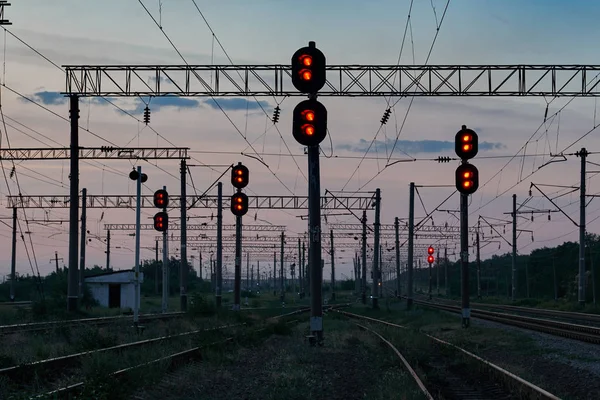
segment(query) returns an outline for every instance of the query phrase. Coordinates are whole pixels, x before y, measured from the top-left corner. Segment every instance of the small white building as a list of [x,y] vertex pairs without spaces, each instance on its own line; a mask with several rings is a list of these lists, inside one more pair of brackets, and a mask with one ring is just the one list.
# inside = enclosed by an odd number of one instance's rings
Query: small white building
[[[98,301],[101,306],[113,308],[134,308],[135,298],[135,271],[114,271],[90,276],[85,278],[85,283],[90,290],[93,298]],[[143,282],[143,273],[139,272],[139,279],[140,287]],[[138,307],[140,306],[139,297],[138,299]]]

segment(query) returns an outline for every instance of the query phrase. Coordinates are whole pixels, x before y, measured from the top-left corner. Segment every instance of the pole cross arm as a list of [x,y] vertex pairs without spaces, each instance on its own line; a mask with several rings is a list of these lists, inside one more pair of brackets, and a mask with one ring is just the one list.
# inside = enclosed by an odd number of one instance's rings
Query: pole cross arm
[[[318,96],[396,96],[400,97],[417,96],[548,96],[593,97],[600,96],[600,81],[595,78],[600,70],[600,65],[327,65],[326,70],[326,82]],[[293,87],[291,75],[291,65],[272,64],[268,65],[65,65],[66,79],[65,95],[114,97],[163,96],[194,96],[199,97],[238,96],[306,96]]]
[[579,224],[577,223],[567,214],[549,197],[534,183],[533,182],[530,184],[530,188],[533,187],[539,191],[542,195],[556,207],[558,211],[559,211],[569,219],[575,226],[579,227]]

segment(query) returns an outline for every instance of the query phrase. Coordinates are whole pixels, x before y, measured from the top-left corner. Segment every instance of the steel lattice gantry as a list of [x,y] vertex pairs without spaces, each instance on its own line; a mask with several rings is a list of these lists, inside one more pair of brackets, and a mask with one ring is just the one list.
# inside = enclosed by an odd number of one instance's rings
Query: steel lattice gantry
[[[419,235],[425,233],[452,234],[460,234],[460,226],[440,226],[422,225],[415,227],[415,235]],[[328,228],[335,230],[343,230],[357,232],[362,232],[362,224],[331,224]],[[392,224],[380,224],[380,231],[394,231],[396,226]],[[399,232],[404,232],[408,231],[408,225],[399,225]],[[474,227],[469,227],[469,233],[475,233],[477,229]]]
[[[242,225],[242,231],[275,231],[280,232],[285,230],[287,226],[279,225]],[[135,224],[104,224],[104,230],[118,230],[135,231]],[[187,230],[201,230],[216,231],[217,227],[216,223],[211,224],[187,224]],[[140,230],[154,230],[154,224],[140,224]],[[179,231],[181,227],[177,224],[171,224],[168,228],[168,233],[175,231]],[[236,227],[235,225],[223,225],[223,231],[228,230],[235,231]],[[162,240],[162,236],[156,238],[156,240]],[[170,233],[168,237],[171,237]]]
[[[328,65],[327,70],[327,81],[319,96],[562,96],[576,97],[600,95],[599,82],[596,78],[600,70],[600,65],[438,65],[434,66],[416,65]],[[306,96],[294,88],[291,81],[291,65],[65,65],[66,81],[65,94],[80,96],[212,96]]]
[[[16,207],[21,208],[70,208],[70,195],[30,195],[26,196],[7,196],[8,202],[8,208]],[[249,209],[308,209],[308,197],[304,196],[249,196]],[[87,195],[86,208],[136,208],[136,195]],[[321,201],[321,209],[362,210],[370,209],[371,197],[362,197],[322,196]],[[186,203],[188,208],[217,208],[218,195],[186,196]],[[155,208],[152,195],[143,195],[141,208]],[[181,197],[173,196],[169,201],[169,208],[179,208],[181,203]],[[222,208],[229,209],[231,198],[223,195]],[[78,200],[81,204],[81,196]]]
[[[244,236],[241,241],[246,244],[246,241],[261,242],[269,242],[280,243],[281,237],[279,236],[259,236],[258,234],[254,236]],[[447,235],[434,233],[427,233],[421,235],[417,234],[419,239],[441,240],[457,238],[459,237],[457,233],[451,233]],[[215,241],[217,240],[216,236],[210,236],[203,234],[199,235],[193,236],[187,236],[187,241]],[[338,242],[345,242],[358,243],[354,236],[334,235],[336,246]],[[380,239],[390,241],[395,239],[395,234],[391,234],[380,234]],[[175,235],[168,235],[168,241],[181,241],[181,236]],[[297,241],[298,239],[306,241],[308,239],[304,237],[286,237],[286,241]],[[235,240],[235,235],[231,235],[229,236],[223,236],[223,240]],[[118,225],[119,227],[124,226],[131,228],[132,229],[118,229],[121,230],[132,230],[136,227],[133,225]],[[150,228],[147,229],[153,229],[153,225],[148,224],[144,224],[142,229]],[[162,240],[162,236],[155,236],[155,240]],[[194,230],[193,225],[188,225],[188,230]],[[405,238],[407,235],[404,231],[400,237]],[[235,230],[235,226],[231,225],[231,230]],[[104,225],[107,230],[106,226],[116,226],[114,225]],[[322,243],[327,242],[323,238]]]
[[[151,159],[189,159],[188,152],[189,148],[124,148],[105,146],[99,147],[79,147],[79,159],[140,159],[148,160]],[[0,159],[17,161],[22,160],[61,160],[70,159],[70,148],[5,148],[0,150]]]

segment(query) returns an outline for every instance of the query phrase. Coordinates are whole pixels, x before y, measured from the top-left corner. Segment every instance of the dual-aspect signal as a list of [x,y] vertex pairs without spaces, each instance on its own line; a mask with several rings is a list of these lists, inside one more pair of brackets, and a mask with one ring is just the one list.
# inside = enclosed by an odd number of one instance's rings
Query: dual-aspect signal
[[231,212],[236,216],[242,216],[246,214],[248,210],[248,198],[246,194],[240,191],[248,185],[249,181],[249,169],[240,162],[236,166],[232,167],[231,180],[232,185],[237,189],[237,192],[232,195],[231,200]]
[[472,130],[463,125],[461,130],[455,135],[455,151],[458,157],[460,157],[462,161],[461,165],[456,170],[455,177],[457,190],[463,194],[472,194],[476,192],[479,186],[479,173],[477,168],[473,165],[468,163],[468,160],[474,158],[478,152],[478,135]]
[[166,211],[169,201],[169,197],[168,192],[164,189],[158,189],[154,194],[153,202],[155,207],[163,209],[154,215],[153,220],[154,225],[154,229],[160,232],[165,232],[168,228],[168,221],[169,217]]

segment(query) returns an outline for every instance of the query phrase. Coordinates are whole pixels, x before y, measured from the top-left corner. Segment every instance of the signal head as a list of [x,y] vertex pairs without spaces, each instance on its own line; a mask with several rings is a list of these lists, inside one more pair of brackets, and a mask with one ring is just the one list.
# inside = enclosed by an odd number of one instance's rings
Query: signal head
[[460,193],[467,194],[471,194],[475,192],[478,188],[479,184],[479,176],[477,168],[471,164],[466,163],[459,166],[456,171],[456,180],[455,184],[457,189]]
[[246,214],[248,210],[248,199],[247,195],[241,192],[236,192],[231,198],[231,212],[236,216],[242,216]]
[[314,42],[310,42],[308,47],[304,47],[296,51],[292,57],[291,61],[292,73],[292,82],[296,89],[303,93],[310,94],[316,93],[325,85],[326,79],[326,60],[324,54],[316,48]]
[[297,142],[305,146],[311,146],[320,144],[325,139],[327,132],[327,110],[324,105],[316,100],[310,99],[301,102],[294,108],[293,115],[293,135]]
[[475,157],[478,152],[478,135],[472,130],[467,128],[463,125],[462,129],[456,134],[455,139],[455,151],[458,157],[459,157],[463,160],[467,160]]
[[247,186],[249,181],[249,169],[240,163],[232,168],[231,178],[231,182],[234,187],[238,189],[241,189]]
[[154,203],[155,207],[160,208],[165,208],[168,206],[169,198],[168,193],[167,191],[163,189],[158,189],[154,194]]
[[163,232],[167,230],[168,226],[168,214],[165,212],[160,212],[156,213],[153,218],[154,225],[154,229],[160,232]]

